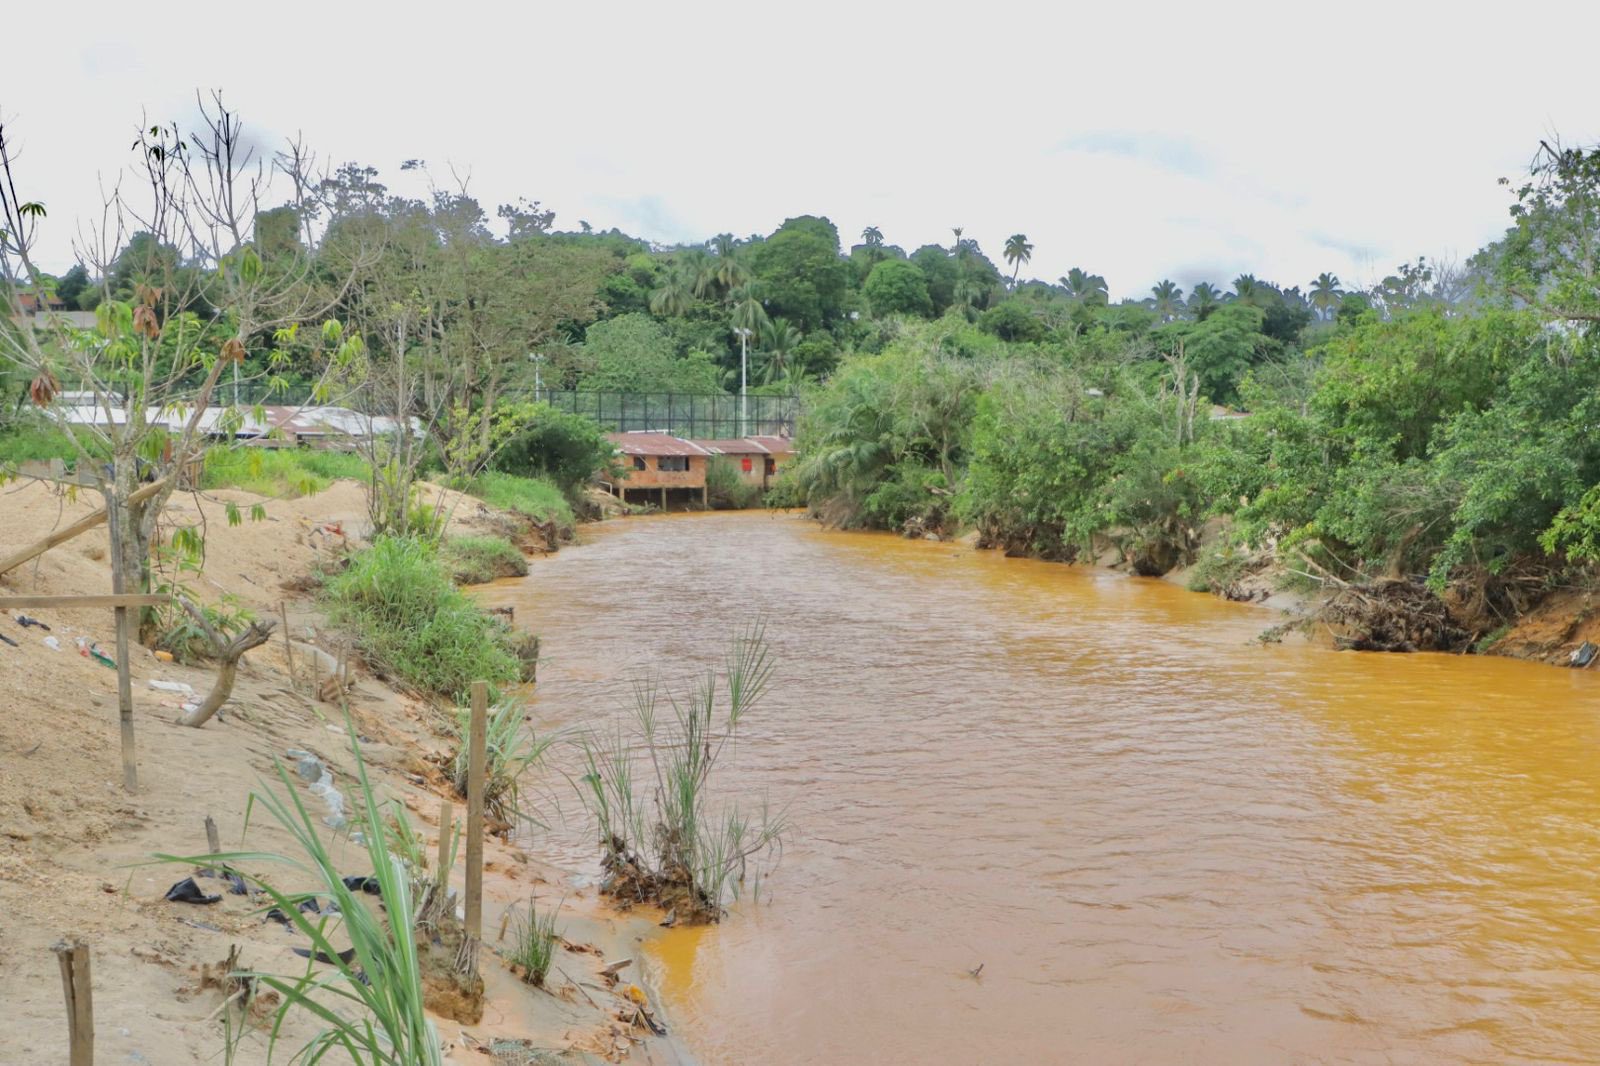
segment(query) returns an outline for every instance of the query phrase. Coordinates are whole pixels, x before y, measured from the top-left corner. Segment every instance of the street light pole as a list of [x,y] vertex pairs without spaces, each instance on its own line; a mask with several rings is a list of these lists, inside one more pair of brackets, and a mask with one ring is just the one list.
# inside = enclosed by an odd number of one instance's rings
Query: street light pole
[[747,383],[748,379],[747,340],[751,333],[749,329],[743,327],[735,329],[741,340],[741,348],[740,431],[740,437],[747,436]]

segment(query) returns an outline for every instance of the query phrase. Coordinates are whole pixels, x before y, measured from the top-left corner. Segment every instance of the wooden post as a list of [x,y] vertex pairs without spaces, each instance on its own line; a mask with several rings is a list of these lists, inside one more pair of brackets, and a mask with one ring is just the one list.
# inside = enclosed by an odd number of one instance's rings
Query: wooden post
[[471,712],[469,736],[468,799],[466,861],[466,895],[465,910],[466,934],[476,940],[482,940],[482,887],[484,784],[486,749],[487,683],[483,681],[474,681],[471,687]]
[[93,1066],[94,1048],[94,1035],[89,946],[75,938],[58,941],[51,949],[57,954],[62,976],[69,1024],[70,1066]]
[[298,688],[290,632],[287,617],[286,602],[280,599],[280,615],[282,620],[287,664],[290,677],[292,691],[298,692]]
[[[131,676],[129,660],[128,607],[119,605],[114,608],[116,636],[119,711],[124,787],[131,794],[137,790],[137,778]],[[117,596],[124,595],[126,578],[122,545],[122,523],[114,491],[107,491],[108,526],[112,567],[112,593]]]
[[664,512],[667,508],[667,490],[664,485],[660,490],[661,508]]
[[216,854],[220,852],[220,844],[217,826],[213,818],[208,814],[204,820],[204,826],[208,848],[208,854]]
[[441,799],[439,822],[440,832],[438,844],[438,856],[436,864],[436,876],[441,886],[446,886],[448,881],[448,866],[450,861],[449,848],[450,839],[453,834],[453,803],[447,799]]

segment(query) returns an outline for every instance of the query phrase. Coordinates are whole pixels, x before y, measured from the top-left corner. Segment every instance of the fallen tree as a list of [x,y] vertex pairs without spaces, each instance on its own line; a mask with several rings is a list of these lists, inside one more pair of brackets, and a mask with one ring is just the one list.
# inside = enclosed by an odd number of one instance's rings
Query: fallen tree
[[179,597],[178,601],[205,634],[213,655],[219,663],[219,670],[211,690],[195,709],[184,714],[178,721],[179,725],[198,728],[210,720],[230,697],[235,683],[239,661],[246,652],[265,643],[270,637],[276,624],[275,620],[255,621],[230,640],[223,637],[206,618],[203,611],[186,598]]

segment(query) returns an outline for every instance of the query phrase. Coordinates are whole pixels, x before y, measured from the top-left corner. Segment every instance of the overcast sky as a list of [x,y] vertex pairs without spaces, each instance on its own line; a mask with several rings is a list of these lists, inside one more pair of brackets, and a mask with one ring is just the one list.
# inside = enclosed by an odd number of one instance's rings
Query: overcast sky
[[1508,196],[1495,180],[1524,169],[1541,137],[1600,140],[1600,90],[1591,53],[1600,25],[1600,2],[1526,2],[1481,14],[1473,3],[1065,4],[700,3],[428,4],[425,9],[288,0],[265,5],[155,3],[39,8],[33,28],[0,49],[0,112],[20,149],[21,195],[45,202],[50,215],[41,258],[57,269],[69,262],[73,219],[97,207],[99,181],[123,165],[140,119],[190,118],[195,88],[220,88],[264,145],[300,131],[326,160],[370,163],[401,189],[400,161],[414,157],[471,170],[471,189],[488,207],[523,195],[544,201],[564,229],[585,221],[664,242],[770,231],[792,214],[824,214],[837,223],[847,248],[869,224],[909,251],[963,226],[997,262],[1006,236],[1023,231],[1036,247],[1025,274],[1052,280],[1075,265],[1107,276],[1113,296],[1141,296],[1160,278],[1225,283],[1244,270],[1287,286],[1332,269],[1348,282],[1370,282],[1415,255],[1465,257],[1505,228]]

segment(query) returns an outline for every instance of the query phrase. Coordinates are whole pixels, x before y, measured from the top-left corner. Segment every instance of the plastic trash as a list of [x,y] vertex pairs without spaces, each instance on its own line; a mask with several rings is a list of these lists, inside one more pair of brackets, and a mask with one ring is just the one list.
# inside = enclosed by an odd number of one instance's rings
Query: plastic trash
[[341,878],[347,889],[373,895],[381,895],[380,881],[374,876],[349,876]]
[[161,649],[156,649],[153,653],[154,658],[158,661],[164,663],[174,663],[174,655],[169,651]]
[[0,634],[0,640],[9,645],[15,648],[20,647],[18,643],[10,637]]
[[229,893],[236,895],[249,895],[249,890],[247,884],[239,874],[231,870],[223,870],[223,878],[229,885]]
[[152,679],[148,683],[149,687],[154,690],[193,696],[196,690],[186,683]]
[[52,627],[38,620],[25,615],[18,614],[15,619],[17,623],[25,628],[30,627],[37,627],[42,629],[46,632],[50,632]]
[[308,755],[297,761],[296,772],[305,780],[314,784],[321,782],[324,776],[323,766],[318,758]]
[[42,641],[47,647],[57,651],[61,650],[61,646],[59,640],[53,636],[46,636]]
[[110,668],[115,668],[116,666],[114,659],[102,652],[97,645],[91,645],[89,649],[89,655],[94,661]]
[[223,898],[219,895],[206,895],[191,876],[176,883],[167,891],[164,898],[169,901],[204,905],[215,904]]
[[[322,952],[318,951],[314,953],[309,949],[297,948],[292,949],[296,955],[305,958],[313,959],[318,962],[329,964],[333,964],[334,960]],[[356,952],[353,947],[337,953],[339,962],[347,964],[356,957]]]
[[1569,660],[1569,665],[1576,668],[1583,668],[1588,666],[1595,658],[1600,649],[1597,645],[1591,642],[1585,641],[1576,649],[1572,653]]

